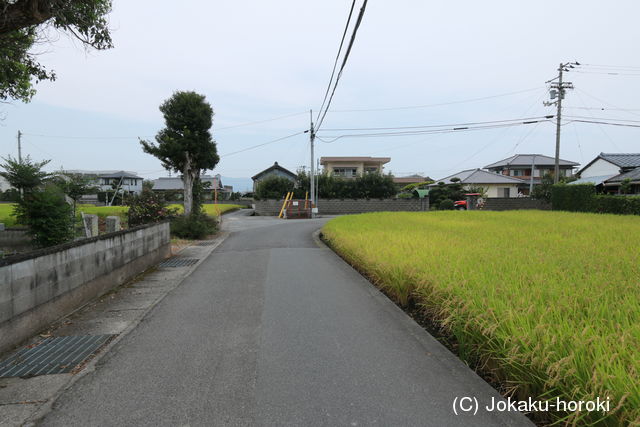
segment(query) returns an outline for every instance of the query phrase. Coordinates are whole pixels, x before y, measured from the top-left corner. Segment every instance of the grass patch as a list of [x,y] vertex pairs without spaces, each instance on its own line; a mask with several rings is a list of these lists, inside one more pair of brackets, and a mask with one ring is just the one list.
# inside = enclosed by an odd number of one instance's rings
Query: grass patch
[[13,208],[15,204],[11,203],[0,203],[0,223],[4,223],[6,227],[11,227],[16,226],[16,219],[13,214]]
[[553,420],[578,423],[597,422],[609,425],[634,425],[640,421],[640,223],[637,217],[536,211],[495,212],[374,213],[336,218],[324,226],[323,235],[342,256],[366,273],[401,305],[417,304],[458,343],[460,356],[471,364],[488,370],[519,397],[556,398],[567,400],[590,400],[611,398],[613,411],[606,416],[600,413],[548,414]]
[[[120,216],[122,220],[126,222],[126,215],[128,208],[127,206],[97,206],[90,204],[79,204],[77,207],[79,222],[80,216],[79,212],[83,212],[86,214],[95,214],[100,217],[115,216]],[[227,204],[204,204],[203,208],[206,214],[210,216],[217,216],[217,210],[220,214],[243,208],[243,205]],[[13,215],[13,208],[14,204],[10,203],[0,203],[0,223],[4,223],[8,227],[16,226],[16,219]],[[174,204],[169,207],[178,207],[181,213],[183,210],[182,205]]]
[[[210,216],[216,216],[221,215],[225,213],[243,208],[245,206],[233,204],[203,204],[202,206],[205,213]],[[180,213],[184,212],[183,211],[183,206],[180,204],[172,204],[168,206],[171,208],[178,208]]]

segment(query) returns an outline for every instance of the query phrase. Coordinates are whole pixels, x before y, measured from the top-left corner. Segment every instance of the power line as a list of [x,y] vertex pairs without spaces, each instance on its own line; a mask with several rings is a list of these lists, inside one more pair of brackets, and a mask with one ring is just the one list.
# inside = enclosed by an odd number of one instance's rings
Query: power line
[[[539,123],[544,122],[550,122],[550,119],[543,119],[541,120],[535,120],[519,122],[472,126],[457,127],[436,129],[395,132],[367,133],[368,134],[349,134],[334,136],[326,136],[323,138],[317,137],[320,140],[326,143],[332,143],[343,138],[377,137],[400,136],[407,136],[427,134],[435,134],[461,132],[465,132],[481,130],[497,129],[501,128],[519,126]],[[330,140],[324,138],[331,138]]]
[[362,21],[368,0],[364,0],[357,19],[352,32],[350,41],[346,51],[339,71],[336,77],[332,91],[330,96],[326,104],[324,112],[320,111],[319,119],[317,122],[316,131],[320,130],[328,110],[330,106],[338,84],[346,64],[354,43],[356,35]]
[[574,123],[572,122],[583,123],[589,123],[593,124],[606,125],[624,127],[640,128],[640,124],[636,125],[627,123],[618,123],[602,121],[594,120],[589,120],[573,119],[575,120],[571,120],[567,123]]
[[402,110],[427,108],[459,104],[474,102],[491,99],[508,96],[539,90],[544,87],[537,87],[528,89],[510,92],[494,95],[467,99],[456,101],[452,101],[440,103],[429,104],[408,106],[388,107],[379,108],[361,109],[331,110],[329,112],[334,113],[368,112]]
[[264,146],[284,140],[295,136],[300,135],[305,133],[305,131],[301,131],[303,132],[299,132],[286,136],[269,141],[239,150],[222,155],[219,157],[226,157],[244,152],[258,148]]
[[218,131],[248,126],[282,119],[298,116],[303,114],[307,114],[307,112],[298,112],[290,114],[262,120],[250,122],[243,123],[235,125],[218,128],[213,131]]
[[323,109],[333,82],[334,77],[337,66],[344,42],[349,26],[353,12],[355,6],[356,0],[353,0],[343,34],[340,43],[339,48],[337,53],[328,85],[320,108],[318,114],[316,118],[317,123]]
[[325,131],[358,131],[381,130],[391,130],[414,129],[429,128],[448,127],[467,126],[471,125],[492,124],[511,122],[516,122],[541,119],[543,118],[550,119],[554,117],[553,115],[544,115],[546,116],[541,116],[522,118],[508,119],[492,121],[473,122],[449,124],[433,125],[406,126],[396,127],[385,127],[363,128],[341,128],[325,129]]
[[38,137],[58,139],[92,139],[101,140],[124,139],[147,138],[151,138],[154,136],[92,136],[81,136],[75,135],[71,136],[71,135],[66,136],[62,135],[49,135],[39,134],[23,133],[22,135],[34,137]]

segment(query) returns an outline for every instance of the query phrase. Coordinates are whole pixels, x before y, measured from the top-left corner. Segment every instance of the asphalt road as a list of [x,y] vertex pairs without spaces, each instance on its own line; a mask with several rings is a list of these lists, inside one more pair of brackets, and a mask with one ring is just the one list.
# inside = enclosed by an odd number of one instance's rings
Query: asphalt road
[[272,218],[248,217],[242,212],[225,216],[225,227],[232,234],[178,287],[149,313],[139,326],[117,344],[97,365],[95,372],[83,377],[60,397],[42,424],[56,426],[123,425],[148,426],[167,425],[372,426],[459,426],[531,425],[520,413],[498,413],[479,410],[477,415],[454,415],[452,404],[456,397],[476,397],[481,403],[500,396],[490,387],[326,247],[317,244],[312,235],[327,219],[282,221]]

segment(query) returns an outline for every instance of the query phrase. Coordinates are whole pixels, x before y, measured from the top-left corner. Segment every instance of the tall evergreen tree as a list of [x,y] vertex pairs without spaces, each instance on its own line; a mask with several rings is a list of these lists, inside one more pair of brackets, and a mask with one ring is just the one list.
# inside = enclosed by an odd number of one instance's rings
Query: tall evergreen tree
[[165,169],[182,174],[184,193],[183,203],[185,216],[190,215],[193,207],[193,192],[194,182],[199,178],[201,171],[214,168],[219,161],[216,145],[210,133],[214,113],[212,108],[203,95],[198,94],[192,91],[177,91],[159,107],[164,116],[166,127],[158,132],[155,139],[157,143],[140,140],[144,151],[158,158]]

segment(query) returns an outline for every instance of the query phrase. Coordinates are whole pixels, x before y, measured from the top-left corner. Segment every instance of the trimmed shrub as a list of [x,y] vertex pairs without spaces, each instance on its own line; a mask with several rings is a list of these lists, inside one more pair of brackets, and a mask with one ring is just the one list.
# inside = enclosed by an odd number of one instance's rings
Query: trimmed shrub
[[258,183],[255,194],[255,199],[280,199],[284,198],[286,194],[294,189],[294,182],[284,177],[272,176],[274,177],[269,177]]
[[163,195],[154,193],[150,190],[144,190],[140,195],[135,195],[127,200],[129,208],[127,212],[128,223],[130,227],[150,223],[160,222],[177,214],[177,209],[167,207]]
[[41,247],[53,246],[64,243],[73,239],[72,214],[72,208],[65,200],[64,195],[60,189],[51,185],[41,189],[31,190],[14,208],[16,218],[19,223],[28,227],[28,232],[36,244]]
[[599,213],[621,214],[634,215],[640,215],[640,196],[626,196],[604,195],[597,195],[592,197],[591,203],[592,211]]
[[194,213],[188,216],[179,216],[172,219],[170,224],[171,230],[171,234],[179,238],[192,239],[202,239],[209,235],[214,234],[217,230],[218,224],[216,219],[203,213]]
[[455,206],[454,205],[454,201],[450,199],[444,199],[440,201],[437,208],[439,210],[453,210]]
[[593,212],[593,198],[595,194],[595,186],[592,184],[580,184],[576,185],[556,184],[551,187],[551,201],[553,210],[575,211],[582,212]]

